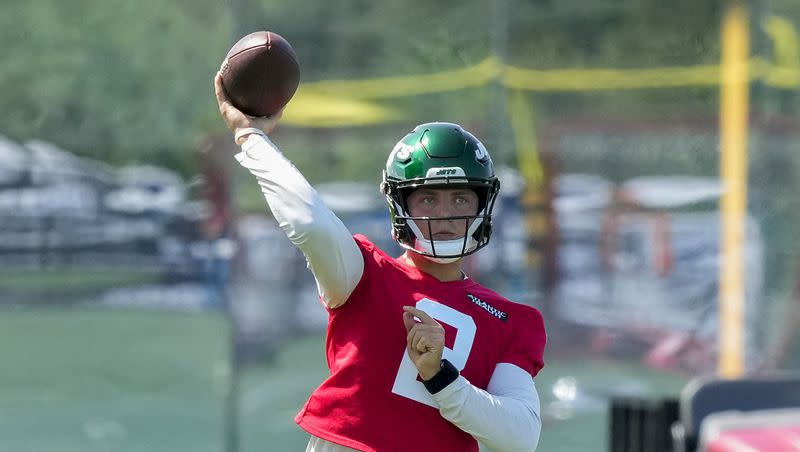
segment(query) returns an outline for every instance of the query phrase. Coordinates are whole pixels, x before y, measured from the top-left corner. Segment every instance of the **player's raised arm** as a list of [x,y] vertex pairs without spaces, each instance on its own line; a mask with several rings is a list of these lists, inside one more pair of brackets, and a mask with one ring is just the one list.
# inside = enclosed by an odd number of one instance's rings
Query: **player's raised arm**
[[304,254],[317,282],[319,292],[325,304],[330,308],[338,307],[345,302],[360,280],[364,266],[363,257],[351,234],[343,223],[323,202],[318,194],[305,178],[269,139],[267,135],[275,128],[282,112],[277,113],[267,118],[253,118],[244,114],[231,103],[222,84],[222,77],[218,73],[215,79],[215,91],[221,115],[228,126],[234,132],[236,143],[241,146],[242,151],[236,155],[237,160],[255,176],[269,207],[277,221],[288,237]]

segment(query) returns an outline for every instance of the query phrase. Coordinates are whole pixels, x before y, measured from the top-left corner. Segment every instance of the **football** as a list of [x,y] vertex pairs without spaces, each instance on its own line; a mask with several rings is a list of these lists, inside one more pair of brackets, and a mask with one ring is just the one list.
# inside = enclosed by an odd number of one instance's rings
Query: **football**
[[259,31],[246,35],[234,44],[227,54],[220,69],[224,88],[233,105],[246,114],[256,117],[269,116],[279,111],[289,102],[295,93],[299,84],[300,70],[295,51],[287,40],[272,31]]

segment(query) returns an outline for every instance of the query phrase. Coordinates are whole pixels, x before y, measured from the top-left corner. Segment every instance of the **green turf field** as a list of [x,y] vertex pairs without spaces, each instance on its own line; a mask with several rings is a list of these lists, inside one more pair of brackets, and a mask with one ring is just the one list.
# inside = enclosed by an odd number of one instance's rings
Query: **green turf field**
[[[0,452],[143,451],[222,451],[224,447],[224,391],[226,386],[227,322],[221,315],[107,310],[74,310],[0,311],[0,356],[3,360],[0,375]],[[552,359],[537,379],[543,410],[548,417],[538,450],[571,452],[606,450],[605,396],[622,390],[661,394],[676,393],[686,380],[682,377],[645,371],[638,367],[599,361],[563,361]],[[291,421],[311,390],[323,380],[326,371],[322,335],[312,335],[286,342],[269,366],[251,367],[242,373],[240,409],[240,452],[304,450],[307,435]],[[552,388],[557,379],[567,376],[576,379],[579,389],[578,400],[570,408],[553,404]]]
[[34,272],[26,270],[0,272],[0,286],[5,290],[37,290],[75,288],[85,291],[95,291],[111,287],[117,287],[137,283],[153,282],[159,280],[161,276],[158,271],[145,269],[137,271],[129,270],[103,269],[96,269],[91,271],[91,278],[87,278],[87,271],[83,269],[73,269],[67,268],[40,270]]
[[32,311],[6,311],[0,312],[0,356],[3,362],[0,377],[0,451],[18,452],[129,451],[218,451],[222,449],[222,405],[227,355],[227,327],[223,317],[204,314],[176,314],[153,312],[66,310]]

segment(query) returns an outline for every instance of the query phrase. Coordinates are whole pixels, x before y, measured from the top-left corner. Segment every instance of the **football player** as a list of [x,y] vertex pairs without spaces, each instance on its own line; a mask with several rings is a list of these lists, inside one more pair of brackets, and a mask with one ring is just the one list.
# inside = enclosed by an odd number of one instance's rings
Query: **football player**
[[389,203],[393,238],[406,250],[399,258],[390,257],[362,235],[353,236],[292,164],[267,137],[281,116],[250,118],[230,104],[218,74],[214,82],[220,112],[241,150],[235,158],[254,175],[272,212],[289,239],[304,253],[329,317],[326,348],[330,376],[313,392],[295,420],[311,437],[306,451],[477,451],[480,445],[496,451],[527,451],[536,449],[541,429],[540,404],[533,379],[542,367],[546,337],[542,318],[537,309],[508,300],[472,280],[461,271],[461,258],[487,245],[491,235],[492,209],[500,188],[489,153],[479,140],[456,124],[438,122],[419,125],[398,142],[388,157],[381,188]]

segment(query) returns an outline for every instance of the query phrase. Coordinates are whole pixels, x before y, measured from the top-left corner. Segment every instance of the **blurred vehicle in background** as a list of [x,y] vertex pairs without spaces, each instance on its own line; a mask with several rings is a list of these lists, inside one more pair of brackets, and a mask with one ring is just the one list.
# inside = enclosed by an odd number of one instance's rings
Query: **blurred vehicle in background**
[[[192,283],[200,284],[208,278],[210,255],[224,255],[226,260],[232,257],[231,243],[208,243],[198,231],[209,211],[204,200],[189,199],[189,186],[177,172],[165,168],[138,165],[115,168],[98,161],[78,156],[41,140],[32,140],[23,144],[0,137],[0,225],[0,268],[4,271],[46,271],[54,279],[52,288],[34,283],[3,288],[4,300],[50,300],[50,291],[66,293],[75,288],[76,299],[97,298],[101,303],[181,307],[206,305],[183,294],[203,292],[191,287]],[[74,274],[81,271],[115,272],[115,280],[132,281],[132,287],[115,287],[108,293],[90,294],[77,286],[86,286],[96,291],[98,284],[90,278],[84,282],[69,280],[75,287],[59,288],[60,275]],[[152,285],[154,277],[168,284],[179,283],[185,286],[172,297],[167,294],[168,286]],[[135,285],[136,279],[146,279],[149,285],[145,288]],[[65,302],[72,298],[65,295],[59,298]]]
[[[637,357],[651,367],[689,370],[698,372],[714,370],[716,363],[717,317],[720,240],[720,223],[717,202],[722,192],[718,180],[683,176],[651,176],[634,178],[617,187],[600,177],[578,174],[565,174],[558,178],[554,203],[558,222],[560,242],[558,258],[560,278],[555,293],[555,309],[559,319],[574,328],[589,348],[596,352]],[[756,344],[755,311],[762,299],[763,243],[758,223],[748,215],[745,233],[746,313],[746,354],[752,366]]]
[[106,195],[104,200],[105,204],[111,211],[128,214],[139,214],[147,212],[169,214],[176,212],[186,199],[187,194],[183,179],[177,172],[164,168],[147,165],[136,165],[121,167],[117,172],[117,187]]
[[129,244],[153,240],[158,234],[160,225],[148,218],[127,219],[106,210],[103,199],[116,184],[115,171],[109,166],[97,161],[79,157],[45,142],[36,140],[20,145],[3,139],[0,154],[9,164],[4,174],[8,183],[0,188],[0,253],[3,257],[1,266],[6,269],[32,269],[65,266],[113,266],[122,264],[121,260],[130,260],[132,265],[140,265],[136,255],[128,257]]
[[0,187],[10,187],[23,184],[28,175],[28,154],[23,146],[0,135]]

